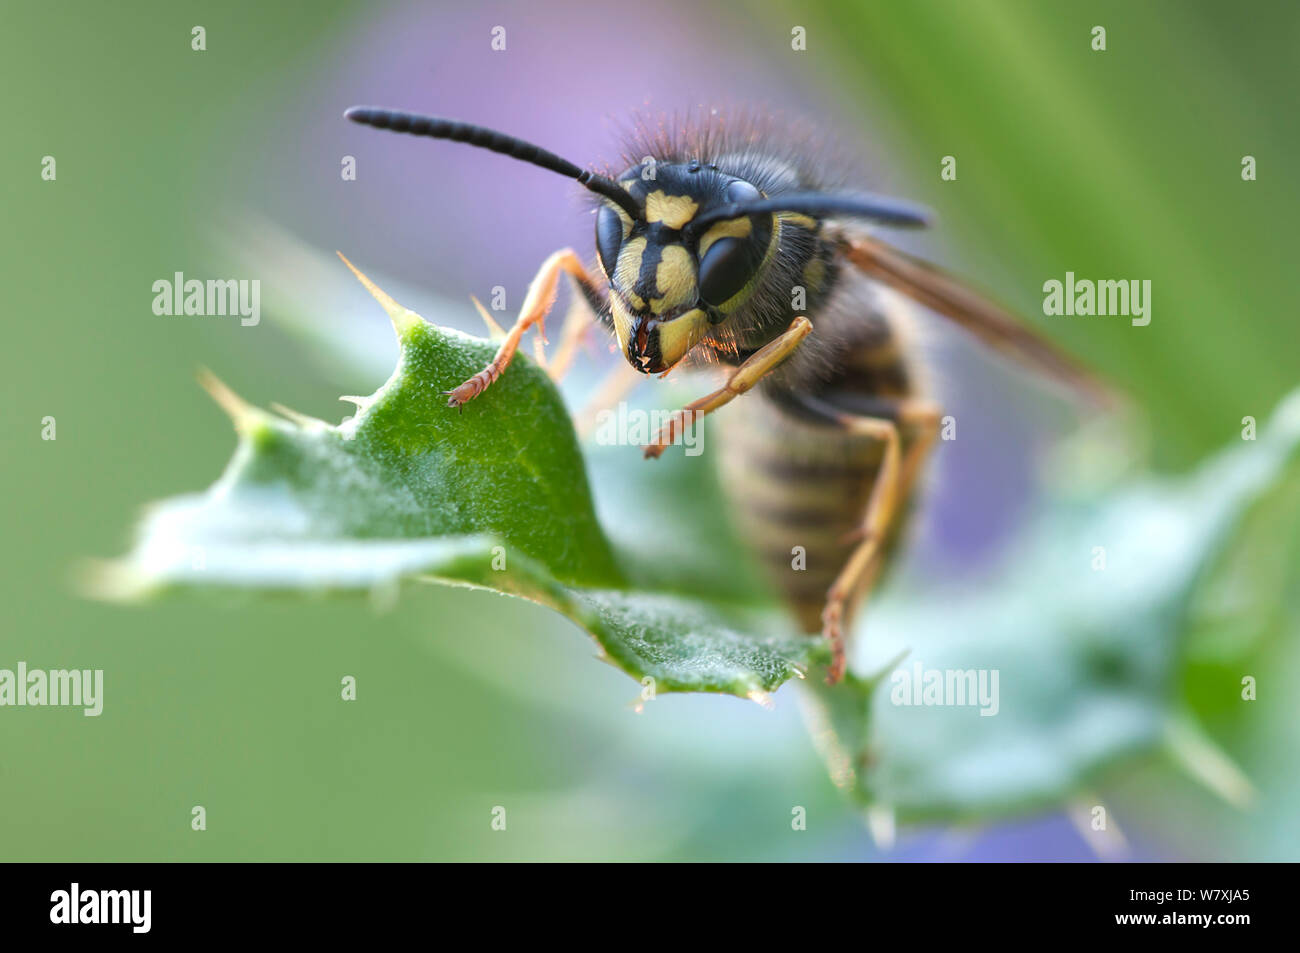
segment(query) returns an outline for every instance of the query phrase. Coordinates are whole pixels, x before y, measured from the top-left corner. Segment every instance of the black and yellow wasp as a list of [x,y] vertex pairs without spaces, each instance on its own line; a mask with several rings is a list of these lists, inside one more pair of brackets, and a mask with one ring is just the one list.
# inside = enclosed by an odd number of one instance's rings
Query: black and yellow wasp
[[[587,170],[529,143],[476,125],[370,107],[353,107],[344,115],[361,124],[485,148],[575,179],[596,197],[595,233],[599,279],[571,249],[550,255],[530,286],[520,314],[489,365],[447,395],[454,408],[478,396],[504,372],[526,330],[542,321],[553,301],[560,273],[569,274],[630,365],[644,374],[662,373],[680,364],[720,364],[730,369],[722,387],[689,404],[656,435],[645,455],[659,457],[689,419],[718,409],[754,388],[756,393],[723,416],[721,470],[740,530],[757,552],[806,631],[825,634],[834,653],[828,680],[837,682],[845,672],[845,637],[850,615],[875,582],[914,484],[939,431],[941,410],[925,392],[916,353],[906,345],[898,309],[890,307],[880,286],[890,287],[960,324],[986,343],[1102,403],[1107,391],[1065,354],[950,277],[881,241],[857,225],[920,226],[928,219],[923,210],[900,201],[828,186],[800,143],[774,135],[751,122],[712,121],[652,134],[628,148],[629,167],[616,178]],[[797,546],[806,558],[801,570],[792,569]]]

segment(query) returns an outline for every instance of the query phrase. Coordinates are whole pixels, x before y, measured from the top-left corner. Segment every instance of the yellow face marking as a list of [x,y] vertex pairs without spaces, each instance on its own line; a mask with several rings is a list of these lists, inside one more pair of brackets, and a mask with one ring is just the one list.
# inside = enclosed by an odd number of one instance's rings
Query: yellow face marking
[[801,213],[787,212],[777,212],[776,218],[787,223],[805,228],[812,231],[819,231],[819,224],[817,220],[811,217]]
[[694,309],[659,326],[658,331],[659,352],[665,366],[671,366],[683,358],[689,350],[702,339],[709,329],[708,317],[702,309]]
[[671,244],[663,247],[661,258],[656,271],[656,285],[662,296],[650,300],[650,307],[655,314],[661,314],[679,306],[695,297],[696,289],[696,276],[691,257],[683,245]]
[[632,219],[624,209],[620,206],[615,205],[611,202],[609,205],[619,216],[622,227],[622,237],[625,242],[630,234],[634,224]]
[[636,283],[640,273],[642,260],[647,246],[647,241],[645,237],[637,237],[625,242],[619,254],[613,277],[613,284],[620,289],[631,289]]
[[761,263],[755,272],[753,278],[733,297],[719,306],[718,310],[725,314],[729,314],[744,304],[749,298],[755,287],[762,279],[763,275],[772,259],[781,239],[783,224],[783,216],[779,214],[774,216],[772,232]]
[[659,189],[647,194],[645,201],[645,216],[648,223],[660,222],[669,228],[680,229],[695,216],[699,208],[698,202],[688,196],[672,196]]
[[699,249],[701,259],[715,241],[726,237],[747,238],[752,234],[752,223],[750,218],[747,216],[742,218],[721,222],[709,228],[701,239]]
[[628,343],[633,325],[633,318],[626,308],[618,294],[612,294],[610,298],[611,308],[614,325],[621,353],[626,356]]
[[803,271],[804,284],[811,289],[816,290],[821,289],[826,273],[825,262],[820,258],[815,257],[808,261]]

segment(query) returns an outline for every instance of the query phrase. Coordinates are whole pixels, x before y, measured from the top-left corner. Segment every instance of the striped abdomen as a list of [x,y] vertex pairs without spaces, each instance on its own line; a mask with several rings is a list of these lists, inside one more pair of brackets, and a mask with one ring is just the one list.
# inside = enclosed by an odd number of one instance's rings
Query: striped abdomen
[[[788,407],[777,393],[757,389],[731,405],[719,418],[722,442],[721,475],[737,529],[759,557],[774,584],[784,596],[806,632],[819,632],[828,588],[845,565],[857,542],[851,535],[860,525],[885,452],[879,440],[846,431],[843,427],[811,418]],[[842,353],[836,376],[800,390],[849,413],[888,416],[879,409],[890,405],[880,398],[904,397],[910,394],[910,374],[892,336],[882,320],[872,335]],[[902,451],[909,446],[908,434],[902,434]],[[890,533],[895,534],[902,520],[896,519]]]

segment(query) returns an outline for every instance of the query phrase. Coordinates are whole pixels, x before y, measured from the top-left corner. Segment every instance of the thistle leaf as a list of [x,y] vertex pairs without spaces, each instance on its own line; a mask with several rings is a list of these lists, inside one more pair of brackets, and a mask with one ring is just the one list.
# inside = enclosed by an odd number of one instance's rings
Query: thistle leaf
[[308,591],[385,589],[408,578],[479,587],[534,600],[568,616],[594,636],[605,658],[638,679],[654,678],[656,692],[707,691],[762,698],[808,666],[819,646],[791,629],[778,612],[730,607],[633,582],[596,518],[584,463],[566,408],[548,376],[521,354],[487,392],[457,413],[448,409],[444,393],[482,368],[495,352],[494,344],[425,322],[356,273],[389,314],[401,347],[397,369],[372,396],[356,399],[357,414],[336,426],[292,412],[278,416],[252,406],[207,372],[200,379],[234,423],[240,442],[224,474],[208,491],[156,503],[144,517],[133,551],[122,560],[97,567],[90,582],[97,595],[131,600],[173,589]]

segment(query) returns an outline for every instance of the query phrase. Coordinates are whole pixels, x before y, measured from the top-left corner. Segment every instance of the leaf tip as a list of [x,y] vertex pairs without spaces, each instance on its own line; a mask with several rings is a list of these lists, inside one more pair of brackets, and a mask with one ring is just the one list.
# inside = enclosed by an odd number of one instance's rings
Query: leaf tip
[[476,296],[471,295],[471,300],[488,329],[489,339],[495,342],[503,339],[507,336],[505,331],[495,320],[482,304]]
[[126,560],[85,560],[74,570],[72,582],[74,590],[84,598],[107,602],[124,603],[138,601],[149,593],[151,587],[143,575]]
[[327,428],[332,429],[332,425],[326,421],[302,413],[277,402],[272,402],[269,407],[286,419],[306,430],[313,430],[321,428]]
[[[1081,839],[1100,860],[1119,860],[1129,853],[1128,841],[1112,815],[1094,794],[1080,791],[1066,806],[1066,814]],[[1106,822],[1101,828],[1094,827],[1095,813],[1100,807]]]
[[767,710],[773,710],[775,706],[772,700],[770,693],[758,688],[751,688],[746,694],[747,698]]
[[250,435],[265,419],[265,414],[237,394],[207,368],[200,367],[196,375],[198,382],[232,421],[237,432],[243,435]]
[[865,819],[868,830],[877,848],[883,851],[891,850],[896,845],[896,815],[892,806],[881,803],[873,803],[865,809]]
[[415,329],[424,325],[425,321],[420,315],[401,305],[381,289],[362,272],[352,264],[348,258],[340,251],[336,251],[337,255],[363,286],[381,305],[389,316],[399,340],[405,341]]
[[1244,810],[1251,806],[1257,795],[1253,783],[1228,755],[1214,742],[1188,714],[1182,713],[1171,718],[1167,725],[1165,748],[1175,763],[1196,780],[1231,806]]
[[1297,388],[1284,397],[1276,407],[1270,420],[1270,426],[1274,429],[1281,432],[1283,439],[1289,442],[1295,439],[1295,435],[1300,434],[1300,388]]

